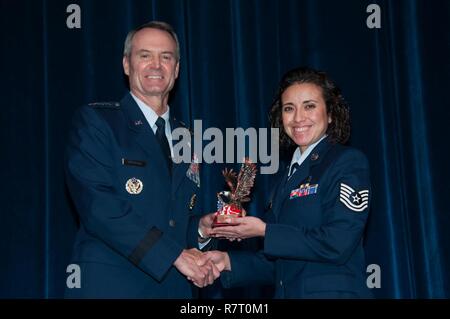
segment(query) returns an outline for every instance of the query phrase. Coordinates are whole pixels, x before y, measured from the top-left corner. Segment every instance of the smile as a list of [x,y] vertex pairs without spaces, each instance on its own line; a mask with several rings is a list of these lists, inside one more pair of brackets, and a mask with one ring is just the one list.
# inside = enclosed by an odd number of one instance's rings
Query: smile
[[147,75],[149,76],[145,76],[145,78],[152,79],[161,79],[164,77],[157,75]]
[[301,133],[307,131],[309,129],[310,129],[311,126],[304,126],[302,127],[295,127],[293,128],[295,133]]

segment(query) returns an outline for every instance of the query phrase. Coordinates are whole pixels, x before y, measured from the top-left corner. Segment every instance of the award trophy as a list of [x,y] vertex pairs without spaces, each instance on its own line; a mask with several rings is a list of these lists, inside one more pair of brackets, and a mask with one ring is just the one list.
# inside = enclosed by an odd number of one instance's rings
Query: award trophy
[[253,187],[257,169],[256,170],[256,165],[246,158],[242,165],[238,175],[232,170],[224,169],[222,173],[228,186],[231,190],[227,191],[223,191],[217,194],[217,211],[215,215],[212,227],[227,226],[236,225],[227,221],[226,219],[246,216],[242,208],[242,203],[250,201],[249,197],[251,188]]

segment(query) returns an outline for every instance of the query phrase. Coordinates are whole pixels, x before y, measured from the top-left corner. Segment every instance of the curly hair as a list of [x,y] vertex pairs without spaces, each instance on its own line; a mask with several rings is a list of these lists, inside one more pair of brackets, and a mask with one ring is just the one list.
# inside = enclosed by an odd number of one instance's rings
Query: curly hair
[[294,143],[284,130],[282,120],[282,103],[281,99],[282,95],[286,89],[295,84],[308,83],[314,84],[321,88],[326,107],[327,114],[331,117],[332,122],[328,126],[326,133],[331,143],[338,143],[342,144],[346,143],[350,135],[350,123],[349,108],[342,95],[340,90],[332,80],[328,76],[325,72],[320,71],[306,67],[298,67],[287,72],[282,78],[279,85],[278,91],[272,104],[269,116],[270,123],[273,128],[280,128],[280,146],[287,149],[295,145]]

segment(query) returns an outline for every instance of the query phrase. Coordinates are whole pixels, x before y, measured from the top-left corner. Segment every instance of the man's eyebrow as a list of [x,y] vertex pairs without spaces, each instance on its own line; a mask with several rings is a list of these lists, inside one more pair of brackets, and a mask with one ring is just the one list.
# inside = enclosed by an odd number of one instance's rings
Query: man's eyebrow
[[[137,53],[150,53],[153,51],[146,49],[141,49],[137,50]],[[162,51],[161,54],[166,54],[175,55],[175,52],[171,51]]]

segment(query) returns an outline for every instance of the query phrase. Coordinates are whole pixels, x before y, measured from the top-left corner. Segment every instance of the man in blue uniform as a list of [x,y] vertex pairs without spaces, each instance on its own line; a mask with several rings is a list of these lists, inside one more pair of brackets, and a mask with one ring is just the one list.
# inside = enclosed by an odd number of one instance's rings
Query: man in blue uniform
[[[168,98],[179,72],[179,45],[177,37],[171,26],[165,23],[155,21],[146,24],[130,32],[125,41],[123,61],[124,72],[129,78],[130,92],[118,103],[94,103],[81,108],[75,113],[66,155],[66,171],[67,183],[80,218],[80,228],[76,238],[72,261],[81,267],[81,288],[66,288],[66,296],[78,298],[191,298],[194,288],[189,279],[199,288],[211,283],[220,274],[211,262],[198,265],[199,250],[197,232],[201,213],[198,207],[200,184],[198,163],[173,163],[172,130],[180,126],[169,114]],[[200,226],[209,220],[201,218]]]

